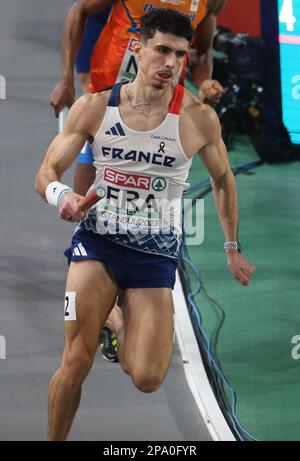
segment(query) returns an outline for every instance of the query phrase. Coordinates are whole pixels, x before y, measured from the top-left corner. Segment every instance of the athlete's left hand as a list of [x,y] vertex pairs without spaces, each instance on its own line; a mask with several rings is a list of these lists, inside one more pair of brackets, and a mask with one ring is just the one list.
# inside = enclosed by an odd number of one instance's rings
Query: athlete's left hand
[[241,255],[238,251],[234,250],[230,251],[226,251],[228,266],[230,271],[234,276],[237,282],[245,286],[248,286],[251,278],[256,269],[256,267],[249,261]]
[[205,79],[202,83],[199,90],[199,97],[202,102],[209,104],[213,106],[217,104],[224,93],[224,91],[225,91],[223,87],[218,81],[210,79]]

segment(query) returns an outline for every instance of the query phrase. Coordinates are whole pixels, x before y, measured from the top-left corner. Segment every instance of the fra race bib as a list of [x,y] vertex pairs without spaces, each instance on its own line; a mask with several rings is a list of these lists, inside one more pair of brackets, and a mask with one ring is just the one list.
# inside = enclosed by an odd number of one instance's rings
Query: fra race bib
[[141,233],[158,233],[169,222],[169,205],[168,201],[169,183],[169,179],[162,177],[129,173],[108,167],[104,167],[103,176],[101,183],[104,191],[104,197],[97,203],[97,232],[101,234],[108,232],[110,233],[125,234],[129,231],[134,234]]

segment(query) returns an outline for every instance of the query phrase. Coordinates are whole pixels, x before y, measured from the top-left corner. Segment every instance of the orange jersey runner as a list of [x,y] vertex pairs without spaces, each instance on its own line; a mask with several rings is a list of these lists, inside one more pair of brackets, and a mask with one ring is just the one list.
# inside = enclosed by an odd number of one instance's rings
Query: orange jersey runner
[[[207,0],[151,0],[147,1],[141,0],[118,0],[113,8],[107,23],[102,32],[97,42],[92,55],[91,62],[91,91],[94,92],[98,91],[117,82],[127,80],[133,80],[137,72],[137,64],[135,59],[134,48],[135,43],[139,40],[140,19],[144,13],[160,8],[166,8],[179,11],[188,16],[191,21],[194,30],[204,18],[206,14],[207,4]],[[181,75],[181,81],[183,80],[185,69],[183,69]]]

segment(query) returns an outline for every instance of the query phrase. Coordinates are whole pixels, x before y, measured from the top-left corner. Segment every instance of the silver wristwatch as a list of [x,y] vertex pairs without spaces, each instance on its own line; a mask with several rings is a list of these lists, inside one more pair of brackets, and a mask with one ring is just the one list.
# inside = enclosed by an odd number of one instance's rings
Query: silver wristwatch
[[241,253],[241,245],[239,241],[235,242],[225,242],[224,245],[224,251],[229,250],[239,250],[237,251]]

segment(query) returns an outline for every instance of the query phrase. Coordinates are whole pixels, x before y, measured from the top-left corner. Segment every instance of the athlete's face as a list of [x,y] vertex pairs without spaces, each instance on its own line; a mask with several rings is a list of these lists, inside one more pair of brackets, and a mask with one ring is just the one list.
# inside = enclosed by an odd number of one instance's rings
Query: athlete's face
[[141,70],[142,72],[153,86],[158,89],[162,89],[174,79],[184,63],[184,59],[189,47],[189,43],[185,38],[176,36],[172,34],[156,31],[155,35],[145,43],[140,44],[137,53],[139,58]]

